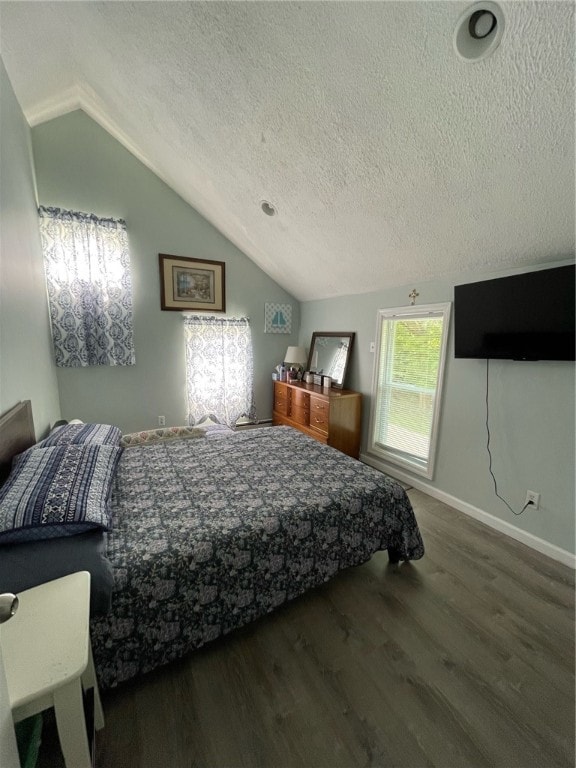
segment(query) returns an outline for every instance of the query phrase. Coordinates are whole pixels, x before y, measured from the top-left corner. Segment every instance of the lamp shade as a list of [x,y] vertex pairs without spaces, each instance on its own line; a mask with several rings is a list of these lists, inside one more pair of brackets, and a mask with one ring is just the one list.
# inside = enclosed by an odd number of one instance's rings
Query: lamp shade
[[307,354],[305,348],[296,346],[289,346],[286,353],[284,360],[286,364],[300,365],[304,365],[307,360]]

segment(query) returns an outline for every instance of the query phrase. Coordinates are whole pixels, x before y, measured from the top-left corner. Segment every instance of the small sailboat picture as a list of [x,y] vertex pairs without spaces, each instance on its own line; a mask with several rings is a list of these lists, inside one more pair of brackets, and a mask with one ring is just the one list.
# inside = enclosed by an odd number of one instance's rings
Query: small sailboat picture
[[265,303],[265,333],[270,333],[287,334],[291,333],[292,317],[292,306],[289,304]]
[[272,328],[283,329],[287,326],[287,321],[284,314],[281,310],[277,310],[274,314],[272,320]]

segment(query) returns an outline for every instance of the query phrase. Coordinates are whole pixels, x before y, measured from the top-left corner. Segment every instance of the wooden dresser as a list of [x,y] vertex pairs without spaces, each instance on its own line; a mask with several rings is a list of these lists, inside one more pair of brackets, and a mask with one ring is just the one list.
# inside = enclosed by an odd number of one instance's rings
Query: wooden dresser
[[354,391],[342,389],[324,389],[319,386],[298,382],[293,383],[274,381],[273,425],[289,425],[324,443],[329,445],[355,458],[359,457],[360,446],[362,395]]

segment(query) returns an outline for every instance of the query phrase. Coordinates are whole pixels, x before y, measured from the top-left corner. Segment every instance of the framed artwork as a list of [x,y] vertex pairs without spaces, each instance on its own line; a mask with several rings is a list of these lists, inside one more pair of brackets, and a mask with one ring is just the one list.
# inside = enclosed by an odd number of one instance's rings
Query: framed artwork
[[225,312],[225,262],[181,257],[163,254],[159,254],[161,294],[161,309],[178,311],[191,310],[209,312]]
[[292,333],[292,304],[287,304],[271,303],[265,302],[265,333],[288,334]]

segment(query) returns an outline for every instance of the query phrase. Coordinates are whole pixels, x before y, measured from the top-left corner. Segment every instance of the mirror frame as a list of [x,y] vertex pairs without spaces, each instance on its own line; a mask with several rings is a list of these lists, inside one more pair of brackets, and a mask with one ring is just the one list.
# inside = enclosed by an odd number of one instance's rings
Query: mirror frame
[[349,362],[354,342],[355,332],[313,332],[310,347],[306,370],[308,371],[312,371],[311,366],[315,349],[315,343],[317,338],[330,337],[346,338],[349,340],[348,349],[341,382],[332,381],[332,387],[338,389],[343,389]]

